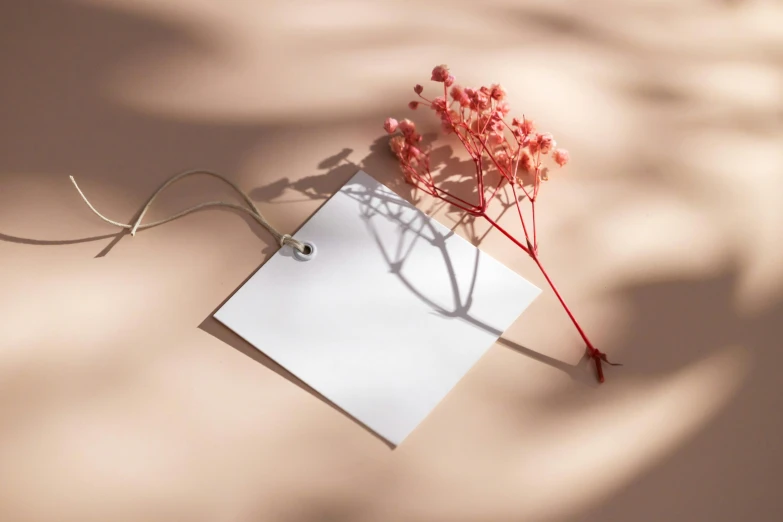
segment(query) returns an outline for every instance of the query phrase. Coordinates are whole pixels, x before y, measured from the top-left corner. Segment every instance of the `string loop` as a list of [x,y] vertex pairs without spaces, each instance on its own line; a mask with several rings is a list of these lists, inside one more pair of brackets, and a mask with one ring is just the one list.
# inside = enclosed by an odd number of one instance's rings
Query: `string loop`
[[[304,254],[306,247],[301,241],[294,239],[291,235],[278,232],[264,217],[248,195],[233,182],[220,174],[204,170],[191,170],[174,175],[162,184],[151,196],[136,219],[132,224],[121,223],[110,219],[101,214],[89,201],[77,184],[73,176],[69,176],[76,189],[89,208],[102,220],[117,227],[130,230],[131,235],[135,236],[137,231],[161,225],[205,208],[216,207],[227,207],[248,214],[270,233],[281,246],[289,245]],[[211,201],[193,206],[166,218],[150,223],[142,224],[142,220],[149,208],[160,193],[178,180],[196,174],[203,174],[215,177],[228,184],[242,197],[250,208],[233,203],[220,201]]]

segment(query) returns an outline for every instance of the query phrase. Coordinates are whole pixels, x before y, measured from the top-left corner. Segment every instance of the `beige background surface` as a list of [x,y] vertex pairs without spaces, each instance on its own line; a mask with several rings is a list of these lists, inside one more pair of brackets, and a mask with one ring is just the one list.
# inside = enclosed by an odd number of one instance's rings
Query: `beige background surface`
[[[783,5],[773,1],[393,1],[5,0],[0,3],[0,235],[0,521],[452,521],[771,521],[783,519],[781,386],[783,285]],[[405,116],[412,86],[443,61],[467,85],[502,81],[516,110],[534,118],[572,152],[572,164],[547,185],[541,205],[541,252],[550,270],[598,346],[623,363],[600,388],[580,358],[583,346],[550,293],[546,292],[403,445],[393,451],[215,325],[210,313],[276,249],[269,235],[233,211],[203,212],[129,238],[96,219],[79,199],[67,177],[73,174],[98,208],[120,220],[130,219],[160,181],[180,170],[202,166],[225,173],[249,191],[280,230],[292,232],[360,166],[385,182],[395,176],[395,164],[376,143],[386,115]],[[230,195],[216,181],[196,178],[161,198],[151,217],[161,217],[192,203]],[[534,265],[494,232],[480,247],[540,285]],[[438,218],[450,225],[457,217],[440,211]]]

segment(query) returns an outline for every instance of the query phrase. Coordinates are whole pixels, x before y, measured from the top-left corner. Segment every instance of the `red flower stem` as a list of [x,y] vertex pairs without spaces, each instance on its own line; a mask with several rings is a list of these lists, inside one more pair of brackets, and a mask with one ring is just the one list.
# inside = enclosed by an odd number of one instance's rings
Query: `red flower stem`
[[587,337],[585,333],[575,318],[559,292],[541,263],[537,255],[531,253],[531,256],[536,263],[542,273],[553,291],[581,336],[587,346],[589,351],[595,350],[592,344]]
[[489,204],[495,196],[503,182],[506,181],[506,177],[501,177],[489,198],[486,201],[484,206],[484,210],[486,210]]
[[[457,198],[448,192],[433,186],[429,187],[436,191],[433,195],[477,217],[483,217],[494,227],[530,256],[535,262],[558,300],[577,330],[586,345],[588,356],[594,360],[598,381],[602,384],[605,380],[602,365],[603,361],[609,363],[605,354],[596,349],[590,341],[541,263],[537,253],[537,245],[531,243],[520,207],[515,188],[512,183],[512,189],[527,243],[527,247],[486,214],[486,209],[479,209],[475,207],[469,209],[448,200],[446,197]],[[420,177],[416,174],[417,178],[422,181]]]
[[491,225],[502,233],[529,255],[535,262],[555,295],[579,333],[586,345],[588,356],[593,359],[596,369],[598,379],[601,384],[605,381],[602,365],[602,361],[606,361],[606,355],[595,348],[580,325],[541,263],[536,253],[532,250],[521,243],[487,215],[483,213],[483,216]]
[[519,202],[519,200],[515,186],[512,183],[512,192],[514,196],[514,200],[523,229],[524,234],[529,248],[532,246],[532,251],[536,247],[530,243],[528,231],[526,225]]
[[528,247],[524,245],[504,229],[500,225],[485,214],[481,215],[494,227],[502,233],[525,252],[529,255],[531,255],[531,251]]
[[535,252],[530,255],[536,263],[554,293],[579,333],[586,345],[588,354],[594,361],[599,382],[603,383],[605,380],[602,367],[602,360],[605,360],[605,355],[595,348],[590,341],[582,328],[567,305],[538,258],[538,256]]
[[531,200],[532,223],[533,231],[533,242],[534,250],[537,254],[538,245],[537,240],[537,228],[536,224],[535,201]]
[[477,212],[481,208],[474,205],[464,200],[433,185],[432,187],[436,192],[436,193],[445,197],[449,197],[467,206],[469,208],[465,208],[460,205],[454,205],[459,207],[473,212]]

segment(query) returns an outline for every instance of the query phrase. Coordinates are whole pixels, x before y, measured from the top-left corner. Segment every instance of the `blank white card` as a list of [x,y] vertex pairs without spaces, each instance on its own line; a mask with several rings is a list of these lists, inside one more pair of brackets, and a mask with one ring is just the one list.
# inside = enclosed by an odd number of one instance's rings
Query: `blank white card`
[[295,238],[315,244],[315,255],[307,261],[298,260],[287,246],[275,254],[215,313],[215,318],[370,429],[397,446],[429,413],[540,293],[538,288],[422,212],[361,170],[317,211],[298,232]]

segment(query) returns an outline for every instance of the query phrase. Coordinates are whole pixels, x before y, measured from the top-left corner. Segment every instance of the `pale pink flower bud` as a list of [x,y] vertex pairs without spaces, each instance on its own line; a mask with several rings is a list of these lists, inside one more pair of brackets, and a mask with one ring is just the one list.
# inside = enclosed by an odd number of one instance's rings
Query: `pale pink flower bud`
[[523,118],[523,122],[521,126],[520,127],[523,133],[523,134],[528,135],[535,131],[535,126],[533,121],[525,118]]
[[514,117],[512,120],[512,126],[517,127],[521,126],[522,124],[522,123],[518,118]]
[[436,66],[432,71],[431,81],[441,82],[445,82],[449,76],[448,66],[444,64]]
[[408,107],[413,110],[416,110],[418,107],[419,106],[419,102],[417,101],[411,101],[410,103],[409,101]]
[[415,93],[417,94],[421,94],[423,91],[423,86],[419,84],[416,84],[414,88]]
[[528,172],[532,171],[532,161],[531,156],[526,153],[523,153],[522,157],[520,158],[519,167],[523,169],[523,171]]
[[556,163],[561,167],[566,165],[570,159],[570,155],[568,151],[564,149],[556,149],[553,153],[553,158]]
[[412,135],[415,131],[415,123],[408,119],[403,119],[399,124],[399,128],[405,136]]
[[450,91],[450,95],[452,99],[456,101],[460,99],[465,93],[465,91],[462,87],[458,85],[454,85],[451,89]]
[[493,132],[489,134],[489,142],[493,145],[498,145],[502,143],[505,139],[504,135],[500,133],[496,132]]
[[447,88],[453,85],[455,81],[455,77],[453,75],[449,74],[444,82]]
[[507,101],[503,101],[498,104],[497,109],[504,117],[508,115],[511,109],[510,105]]
[[398,122],[396,119],[392,118],[387,118],[384,124],[384,128],[386,132],[390,134],[394,133],[398,126]]
[[556,143],[555,142],[552,135],[549,133],[545,133],[541,134],[538,134],[536,140],[538,143],[540,150],[541,154],[548,154],[554,147]]
[[445,98],[441,96],[436,98],[432,100],[432,104],[431,105],[434,111],[439,114],[445,112],[447,107],[447,103]]
[[498,84],[493,84],[490,88],[490,96],[497,101],[501,101],[505,98],[507,93],[505,89],[502,85]]
[[398,135],[391,138],[390,143],[390,148],[396,155],[400,155],[404,149],[406,145],[403,136]]

